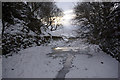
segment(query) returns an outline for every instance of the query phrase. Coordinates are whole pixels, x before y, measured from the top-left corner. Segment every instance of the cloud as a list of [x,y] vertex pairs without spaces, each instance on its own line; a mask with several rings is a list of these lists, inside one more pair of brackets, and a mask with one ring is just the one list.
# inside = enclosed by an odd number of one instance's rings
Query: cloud
[[70,14],[73,13],[73,10],[68,10],[62,13],[66,14]]

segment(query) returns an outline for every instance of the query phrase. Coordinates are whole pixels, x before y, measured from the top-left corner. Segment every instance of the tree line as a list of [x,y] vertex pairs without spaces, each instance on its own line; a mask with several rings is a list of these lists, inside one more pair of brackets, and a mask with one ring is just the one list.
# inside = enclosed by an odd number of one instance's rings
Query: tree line
[[86,38],[88,42],[94,44],[98,44],[103,51],[115,58],[119,61],[120,61],[119,56],[120,58],[120,3],[118,2],[83,2],[81,3],[79,2],[75,5],[74,12],[76,15],[75,19],[76,23],[80,26],[80,28],[78,32],[78,33],[82,33],[81,34],[80,36],[83,38]]
[[[51,23],[52,19],[53,21],[52,17],[58,17],[63,15],[62,10],[57,7],[55,3],[56,2],[3,2],[2,5],[2,22],[3,26],[2,33],[2,41],[3,45],[2,46],[3,50],[3,54],[7,54],[11,52],[16,52],[20,50],[22,48],[24,48],[32,46],[32,44],[37,43],[35,44],[39,45],[43,43],[47,41],[42,37],[39,35],[43,34],[43,36],[46,31],[47,33],[47,30],[51,30],[51,28],[49,26],[53,25]],[[32,35],[29,34],[32,33]],[[43,23],[45,22],[46,24]]]

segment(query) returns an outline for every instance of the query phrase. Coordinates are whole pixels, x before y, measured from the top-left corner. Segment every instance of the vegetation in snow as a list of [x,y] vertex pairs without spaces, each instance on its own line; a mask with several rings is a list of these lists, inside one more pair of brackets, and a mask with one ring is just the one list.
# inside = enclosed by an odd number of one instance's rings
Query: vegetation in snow
[[75,15],[76,13],[75,21],[76,21],[79,26],[80,24],[80,28],[77,32],[82,34],[80,35],[82,38],[86,38],[88,42],[95,44],[98,44],[101,48],[101,49],[115,58],[120,61],[119,57],[120,57],[120,27],[120,3],[118,2],[82,2],[84,3],[78,2],[74,9]]
[[28,47],[33,46],[33,44],[39,45],[43,43],[49,42],[50,36],[49,38],[45,38],[41,35],[47,34],[50,35],[48,31],[56,30],[57,28],[53,26],[53,24],[52,23],[54,19],[52,18],[55,17],[62,16],[63,15],[62,10],[57,7],[54,2],[48,2],[50,3],[42,2],[29,2],[23,3],[25,2],[6,2],[2,3],[3,14],[2,17],[3,17],[2,22],[3,26],[2,33],[2,38],[3,47],[2,45],[3,50],[3,54],[7,54],[11,52],[16,52],[23,48],[24,49]]

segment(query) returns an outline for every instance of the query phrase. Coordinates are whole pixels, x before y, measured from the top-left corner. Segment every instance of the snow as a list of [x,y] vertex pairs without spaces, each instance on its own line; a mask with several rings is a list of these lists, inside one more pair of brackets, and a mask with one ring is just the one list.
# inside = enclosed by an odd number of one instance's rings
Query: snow
[[[11,57],[5,58],[3,58],[3,64],[4,62],[3,67],[4,67],[3,70],[4,74],[3,72],[3,77],[6,78],[51,78],[55,77],[58,71],[58,70],[62,68],[62,65],[59,64],[61,60],[60,58],[54,59],[53,59],[45,55],[51,52],[51,51],[50,47],[46,46],[47,47],[39,46],[39,47],[35,47],[29,48],[25,50],[19,52],[19,54],[16,54]],[[15,70],[12,70],[13,69]]]
[[[67,27],[65,27],[62,29],[54,31],[51,32],[52,36],[65,36],[65,39],[63,40],[53,40],[49,43],[47,43],[47,46],[43,45],[39,46],[34,46],[30,48],[24,49],[18,52],[17,54],[13,53],[13,55],[6,58],[7,57],[2,56],[3,67],[2,71],[4,72],[2,76],[4,78],[55,78],[59,76],[61,76],[57,74],[61,74],[60,71],[64,73],[65,75],[66,73],[65,78],[118,78],[118,63],[115,59],[101,51],[101,50],[98,45],[92,45],[85,43],[83,39],[67,39],[74,36],[75,37],[76,35],[74,31],[72,30],[75,30],[74,26],[69,26],[69,28]],[[53,48],[62,48],[69,49],[69,50],[58,51],[54,52]],[[72,68],[68,69],[66,67],[66,69],[68,73],[64,72],[63,68],[67,66]],[[78,50],[74,50],[75,48],[80,49]],[[72,49],[73,51],[71,52],[70,49]],[[65,63],[64,65],[64,61],[66,59]],[[69,58],[69,54],[70,56]],[[62,76],[64,76],[63,74]]]
[[62,36],[69,37],[73,37],[77,35],[75,31],[72,30],[76,30],[76,26],[73,27],[72,25],[68,27],[65,26],[61,29],[59,29],[55,31],[50,32],[51,35],[54,36]]
[[2,79],[2,56],[0,54],[0,80]]
[[[66,76],[66,78],[118,78],[118,62],[110,56],[109,56],[106,54],[102,52],[99,53],[90,58],[89,59],[87,55],[76,55],[73,61],[73,64],[74,68],[73,66],[70,71]],[[102,63],[103,61],[103,65]]]
[[[28,28],[24,25],[26,23],[22,20],[17,19],[19,18],[14,18],[14,19],[16,23],[16,24],[11,25],[8,27],[7,28],[6,30],[5,28],[5,33],[12,34],[10,35],[20,34],[24,34],[22,35],[27,34],[22,32],[22,31],[24,27]],[[35,36],[37,35],[32,31],[30,29],[28,35]],[[28,31],[24,29],[24,32],[26,32]]]
[[[69,52],[64,53],[66,52],[62,51],[64,52],[58,54],[57,52],[53,54],[53,57],[48,56],[48,54],[52,54],[54,43],[54,41],[49,44],[52,44],[53,42],[53,45],[43,46],[39,46],[28,48],[24,50],[21,50],[18,54],[14,54],[13,56],[7,58],[3,57],[3,77],[6,78],[55,78],[60,70],[63,68],[64,64],[63,60],[64,60],[66,56],[65,54],[70,54],[69,53]],[[106,54],[100,50],[96,50],[98,49],[98,46],[96,45],[91,45],[91,46],[87,44],[82,44],[84,43],[79,40],[77,41],[75,41],[69,45],[74,46],[76,42],[76,46],[78,46],[77,44],[79,43],[80,45],[79,46],[85,47],[87,46],[89,48],[84,48],[77,53],[75,53],[75,57],[73,59],[70,71],[66,74],[66,78],[117,78],[118,76],[118,62],[110,56]],[[56,46],[56,47],[59,46],[63,43],[62,41],[60,42],[60,40]],[[92,56],[90,58],[88,54],[92,54]],[[61,57],[57,55],[61,55],[63,57]],[[66,45],[69,44],[68,42]],[[58,44],[60,43],[60,45]],[[66,64],[68,64],[67,62]],[[65,47],[65,44],[64,45]],[[89,53],[86,53],[87,52]]]

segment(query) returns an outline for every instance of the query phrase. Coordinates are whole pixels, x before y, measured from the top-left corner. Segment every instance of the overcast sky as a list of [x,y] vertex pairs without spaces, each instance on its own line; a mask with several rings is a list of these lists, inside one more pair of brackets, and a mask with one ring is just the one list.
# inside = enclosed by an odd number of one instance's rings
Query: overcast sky
[[62,19],[63,19],[63,22],[62,22],[64,26],[70,26],[70,23],[74,16],[73,10],[75,3],[76,2],[56,2],[56,4],[58,7],[59,8],[63,10],[64,15]]
[[58,2],[56,3],[59,8],[63,9],[63,11],[72,10],[74,6],[75,2]]

